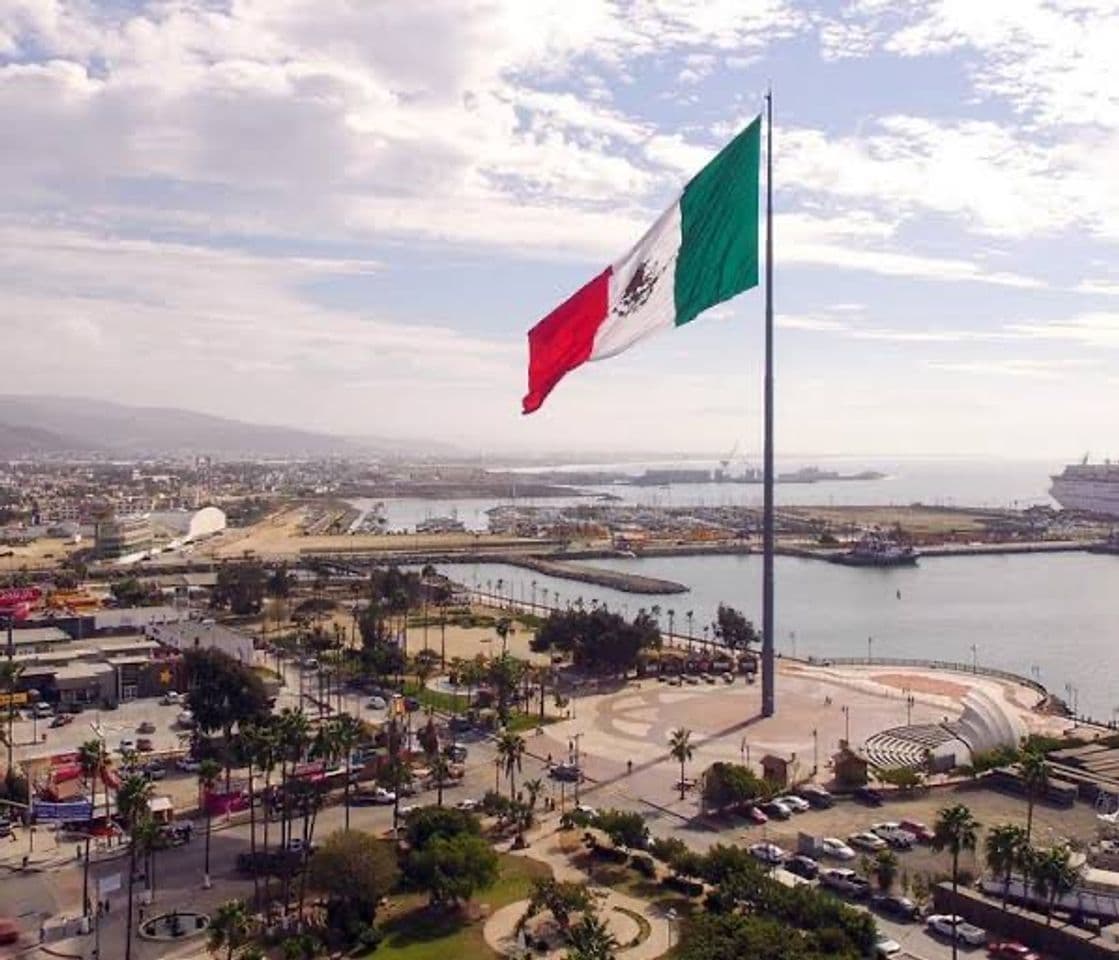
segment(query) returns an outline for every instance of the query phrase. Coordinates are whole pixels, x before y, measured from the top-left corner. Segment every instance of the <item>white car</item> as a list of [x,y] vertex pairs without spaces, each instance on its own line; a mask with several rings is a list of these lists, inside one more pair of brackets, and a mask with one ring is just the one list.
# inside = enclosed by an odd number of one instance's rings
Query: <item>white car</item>
[[473,811],[477,809],[479,805],[478,801],[473,799],[464,799],[457,802],[455,806],[457,809],[465,811]]
[[884,933],[878,933],[876,939],[873,950],[873,956],[879,960],[887,960],[892,957],[897,956],[901,951],[901,945]]
[[415,805],[404,805],[399,807],[399,815],[404,818],[419,808]]
[[772,843],[763,842],[754,844],[749,848],[752,855],[757,859],[763,863],[770,864],[779,864],[784,862],[787,857],[787,853],[779,846]]
[[849,836],[847,841],[850,846],[859,849],[869,852],[875,852],[888,848],[887,842],[873,833],[867,832],[861,832]]
[[927,917],[927,926],[930,931],[950,940],[954,939],[972,946],[980,946],[986,942],[986,934],[984,930],[967,922],[959,915],[934,915]]
[[372,792],[372,799],[375,804],[391,804],[396,802],[396,793],[378,785]]
[[201,768],[201,764],[198,760],[188,757],[183,757],[176,761],[175,765],[178,770],[191,773],[198,772]]
[[119,741],[118,750],[121,754],[130,753],[135,753],[137,749],[136,741],[131,738],[124,738]]
[[592,819],[598,817],[598,811],[593,807],[583,804],[578,804],[574,807],[574,811]]
[[370,698],[367,704],[367,708],[373,710],[384,710],[387,706],[386,701],[381,696],[375,696]]
[[810,803],[797,795],[786,795],[776,798],[780,803],[795,812],[800,813],[807,812],[810,808]]
[[176,691],[167,691],[160,701],[162,705],[176,705],[182,702],[181,694]]
[[821,855],[833,859],[844,861],[856,859],[856,852],[850,846],[838,838],[834,837],[825,837],[820,842],[820,849]]

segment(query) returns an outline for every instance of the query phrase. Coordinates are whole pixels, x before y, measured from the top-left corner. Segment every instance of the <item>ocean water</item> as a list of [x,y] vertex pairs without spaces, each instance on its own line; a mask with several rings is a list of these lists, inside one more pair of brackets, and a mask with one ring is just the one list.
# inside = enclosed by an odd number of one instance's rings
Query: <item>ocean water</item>
[[[1062,469],[1063,464],[1039,461],[969,461],[947,460],[913,461],[862,459],[812,459],[780,461],[779,472],[812,465],[845,473],[874,470],[887,474],[883,479],[862,481],[828,481],[810,484],[777,484],[775,491],[777,505],[902,505],[920,502],[928,505],[1023,508],[1034,504],[1053,504],[1048,495],[1049,475]],[[382,501],[360,499],[349,501],[360,510],[381,501],[391,531],[411,531],[419,521],[438,516],[457,516],[470,531],[487,530],[487,510],[500,503],[530,506],[558,506],[587,501],[583,498],[477,498],[445,499],[393,498]],[[622,503],[655,506],[761,506],[762,490],[759,484],[708,483],[642,487],[613,484],[586,487],[592,493],[607,493],[620,497]],[[593,469],[638,474],[651,467],[717,467],[715,461],[677,461],[560,466],[544,468],[568,471]],[[735,463],[730,473],[741,472],[745,464]]]
[[[1119,626],[1115,597],[1119,594],[1119,557],[1083,554],[1039,554],[1035,555],[923,558],[917,567],[880,570],[843,567],[813,560],[778,557],[775,577],[777,649],[790,655],[866,656],[869,643],[874,656],[931,658],[996,667],[1039,678],[1053,693],[1076,700],[1080,713],[1109,722],[1119,707]],[[720,601],[738,607],[755,621],[760,620],[761,557],[753,555],[595,560],[595,565],[677,581],[691,588],[688,593],[664,596],[639,596],[498,564],[445,564],[444,572],[466,585],[483,587],[502,579],[504,594],[531,600],[534,581],[537,601],[550,603],[597,599],[630,616],[642,607],[660,606],[662,626],[668,627],[668,609],[675,610],[675,632],[687,635],[689,609],[695,636],[701,638],[703,624],[711,624]]]

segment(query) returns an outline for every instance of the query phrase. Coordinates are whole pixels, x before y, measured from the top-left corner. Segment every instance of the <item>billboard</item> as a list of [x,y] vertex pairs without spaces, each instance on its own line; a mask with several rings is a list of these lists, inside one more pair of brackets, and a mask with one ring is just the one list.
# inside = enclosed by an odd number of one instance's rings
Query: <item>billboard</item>
[[38,820],[81,821],[89,820],[92,816],[93,806],[89,800],[59,803],[39,801],[37,800],[32,802],[32,814]]
[[38,602],[42,595],[42,591],[37,587],[15,587],[0,590],[0,610],[4,610]]
[[0,694],[0,709],[11,705],[18,706],[24,706],[28,701],[28,696],[26,692],[18,692],[10,694]]

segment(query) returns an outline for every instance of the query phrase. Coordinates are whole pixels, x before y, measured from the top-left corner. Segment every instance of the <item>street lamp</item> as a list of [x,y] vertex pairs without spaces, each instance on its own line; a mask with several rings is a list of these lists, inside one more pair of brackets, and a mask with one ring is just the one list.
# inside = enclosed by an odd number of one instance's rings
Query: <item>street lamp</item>
[[872,660],[872,655],[873,637],[868,636],[867,641],[867,647],[868,653],[867,657],[868,665]]
[[666,911],[665,915],[667,923],[668,945],[668,950],[671,951],[672,943],[673,925],[677,918],[677,912],[674,908],[670,908]]
[[845,719],[845,742],[849,748],[850,740],[849,724],[850,720],[850,707],[844,704],[841,709]]
[[977,646],[974,642],[970,647],[973,657],[973,673],[977,674]]
[[812,731],[813,741],[813,776],[818,772],[818,729],[814,727]]

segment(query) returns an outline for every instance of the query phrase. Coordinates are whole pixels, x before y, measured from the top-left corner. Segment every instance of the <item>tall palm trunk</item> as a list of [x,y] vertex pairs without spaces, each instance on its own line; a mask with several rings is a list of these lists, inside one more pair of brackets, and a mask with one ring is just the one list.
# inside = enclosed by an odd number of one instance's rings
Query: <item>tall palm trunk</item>
[[[958,893],[958,861],[959,853],[957,849],[953,849],[952,854],[952,879],[953,903],[957,903]],[[954,928],[952,940],[952,960],[957,960],[958,956],[958,939]]]
[[131,960],[132,954],[132,938],[133,916],[134,887],[136,864],[136,849],[135,836],[130,843],[128,891],[126,917],[126,939],[125,960]]
[[[265,773],[264,796],[266,800],[264,807],[263,844],[263,860],[267,861],[269,848],[269,826],[271,815],[270,807],[272,798],[271,789],[271,768],[265,767]],[[264,894],[266,909],[269,916],[271,909],[271,872],[266,869],[264,873]]]
[[206,829],[204,855],[204,885],[208,887],[210,884],[210,852],[211,846],[212,816],[210,804],[206,801]]
[[346,769],[346,780],[344,788],[344,823],[346,832],[350,830],[350,802],[352,767],[352,752],[347,748]]
[[259,909],[260,897],[259,872],[256,867],[257,863],[256,849],[256,801],[252,760],[250,759],[248,770],[249,805],[250,815],[250,855],[253,868],[254,899],[253,901],[254,911]]

